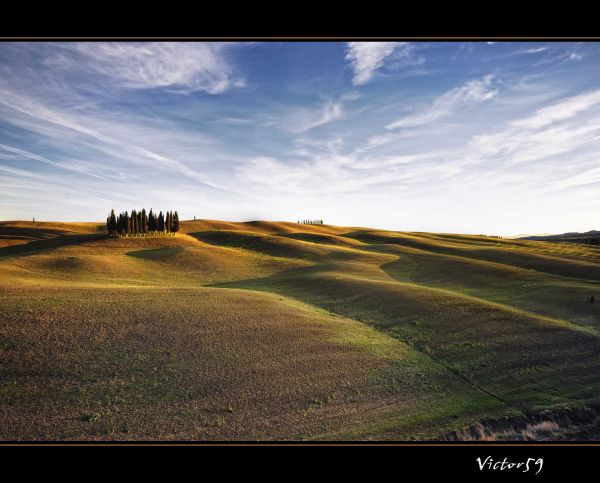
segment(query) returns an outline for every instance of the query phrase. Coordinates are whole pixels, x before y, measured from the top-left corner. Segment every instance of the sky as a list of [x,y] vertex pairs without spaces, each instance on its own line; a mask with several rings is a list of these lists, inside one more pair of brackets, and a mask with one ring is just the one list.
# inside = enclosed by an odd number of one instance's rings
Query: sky
[[556,233],[600,229],[600,44],[589,42],[476,42],[0,42],[0,220],[103,221],[109,212],[135,209],[178,210],[181,219],[199,218],[237,221],[323,219],[325,223],[396,230],[501,235]]

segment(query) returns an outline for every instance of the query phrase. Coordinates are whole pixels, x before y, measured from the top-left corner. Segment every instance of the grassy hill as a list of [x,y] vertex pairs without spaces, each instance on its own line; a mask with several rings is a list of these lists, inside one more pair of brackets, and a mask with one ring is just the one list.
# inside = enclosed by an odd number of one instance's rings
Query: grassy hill
[[600,245],[600,231],[594,230],[582,233],[574,232],[555,235],[550,235],[528,236],[521,238],[528,240],[537,240],[555,242],[562,242],[579,243],[593,245]]
[[203,220],[181,222],[181,231],[175,238],[107,238],[102,224],[0,222],[0,440],[239,439],[435,439],[484,419],[513,417],[600,404],[600,305],[587,302],[591,294],[600,302],[600,247],[586,245],[477,236],[396,232],[353,227],[272,222],[239,223]]

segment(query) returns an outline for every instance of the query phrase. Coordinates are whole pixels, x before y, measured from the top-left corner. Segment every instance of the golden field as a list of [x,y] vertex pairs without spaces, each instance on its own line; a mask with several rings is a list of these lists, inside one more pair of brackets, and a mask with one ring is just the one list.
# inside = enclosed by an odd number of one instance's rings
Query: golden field
[[274,222],[231,222],[204,220],[181,222],[181,232],[171,237],[109,238],[102,223],[0,222],[0,440],[396,440],[435,439],[481,420],[593,405],[600,402],[600,309],[587,298],[600,295],[600,250],[594,246],[473,236],[399,232],[361,228]]

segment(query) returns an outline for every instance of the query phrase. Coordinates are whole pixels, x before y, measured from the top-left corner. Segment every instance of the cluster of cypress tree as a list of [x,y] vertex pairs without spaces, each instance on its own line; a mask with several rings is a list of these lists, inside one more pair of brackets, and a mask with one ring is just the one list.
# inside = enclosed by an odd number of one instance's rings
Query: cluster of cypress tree
[[168,234],[175,234],[179,229],[179,220],[177,211],[173,212],[166,212],[164,216],[161,210],[157,216],[151,209],[147,215],[145,208],[140,211],[132,210],[130,215],[127,211],[115,216],[114,208],[107,219],[107,229],[110,235],[127,236],[162,236]]
[[323,220],[301,220],[297,222],[300,224],[306,224],[317,225],[321,225],[323,224]]

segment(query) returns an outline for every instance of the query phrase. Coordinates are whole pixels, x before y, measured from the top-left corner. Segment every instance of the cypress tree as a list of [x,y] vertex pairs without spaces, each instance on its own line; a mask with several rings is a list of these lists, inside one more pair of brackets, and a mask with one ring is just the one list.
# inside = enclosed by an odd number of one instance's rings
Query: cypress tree
[[156,227],[154,215],[152,208],[150,211],[148,215],[148,231],[151,232],[152,232],[156,231]]
[[164,213],[161,210],[158,215],[151,208],[147,214],[145,207],[141,211],[133,210],[129,214],[127,211],[121,212],[117,217],[113,208],[106,220],[106,228],[110,235],[116,234],[120,236],[142,236],[150,234],[176,234],[180,229],[179,215],[177,211],[168,211]]
[[141,218],[142,216],[142,230],[143,234],[147,234],[148,232],[148,222],[147,215],[145,209],[142,209]]
[[117,230],[117,223],[114,211],[114,209],[112,209],[109,217],[107,221],[107,228],[110,235],[114,234]]
[[132,210],[131,214],[132,224],[132,233],[133,235],[137,235],[138,230],[137,223],[137,214],[135,210]]

